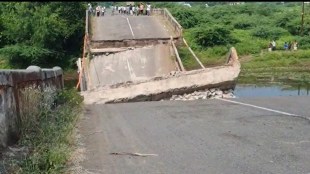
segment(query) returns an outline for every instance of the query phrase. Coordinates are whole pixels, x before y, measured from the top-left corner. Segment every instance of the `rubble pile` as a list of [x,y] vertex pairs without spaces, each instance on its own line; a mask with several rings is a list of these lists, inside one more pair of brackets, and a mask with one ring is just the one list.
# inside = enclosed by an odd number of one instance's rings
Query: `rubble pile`
[[221,91],[223,90],[216,88],[211,88],[213,89],[202,90],[196,91],[192,93],[186,94],[186,93],[182,95],[172,95],[172,97],[164,100],[184,100],[182,101],[189,100],[206,99],[224,98],[235,98],[234,94],[232,89],[228,90]]

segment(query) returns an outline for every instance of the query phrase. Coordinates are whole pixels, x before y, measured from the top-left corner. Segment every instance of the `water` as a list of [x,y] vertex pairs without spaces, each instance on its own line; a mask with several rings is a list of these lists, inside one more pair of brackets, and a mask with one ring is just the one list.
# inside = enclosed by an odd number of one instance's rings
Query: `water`
[[303,86],[298,84],[292,85],[282,85],[278,84],[278,85],[267,84],[263,85],[248,84],[237,84],[234,92],[235,96],[240,97],[255,97],[259,96],[263,97],[272,96],[310,96],[310,85],[305,85]]
[[[274,96],[310,96],[310,85],[309,83],[305,84],[291,83],[286,82],[281,83],[273,84],[266,82],[265,83],[255,84],[237,84],[234,93],[236,97],[255,97],[259,96],[263,97]],[[69,78],[64,81],[65,87],[68,88],[75,88],[76,84],[77,84],[78,80],[73,78]]]

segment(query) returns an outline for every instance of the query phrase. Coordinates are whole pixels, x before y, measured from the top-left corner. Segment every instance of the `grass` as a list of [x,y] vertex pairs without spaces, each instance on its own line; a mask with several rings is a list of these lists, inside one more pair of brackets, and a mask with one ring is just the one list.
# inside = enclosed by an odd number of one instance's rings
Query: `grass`
[[[285,51],[283,47],[284,43],[296,39],[291,35],[287,34],[280,37],[277,41],[277,51],[269,52],[267,50],[269,40],[251,36],[251,30],[234,29],[231,34],[240,41],[233,46],[236,48],[241,64],[241,72],[239,78],[239,83],[258,83],[262,81],[292,81],[300,83],[308,83],[310,80],[310,50]],[[195,44],[191,35],[186,29],[184,32],[184,36],[187,41],[197,56],[204,65],[204,66],[209,67],[223,65],[226,60],[227,54],[232,45],[222,46],[216,46],[203,49]],[[187,70],[199,69],[198,64],[186,48],[178,48],[179,53],[184,65]]]
[[240,61],[242,65],[241,68],[240,78],[239,82],[244,83],[255,83],[261,80],[265,80],[269,79],[275,81],[293,81],[297,83],[310,83],[310,50],[299,50],[297,51],[284,51],[264,52],[258,55],[254,56],[245,62]]
[[32,92],[36,90],[30,89],[32,90],[24,91],[24,98],[30,98],[33,102],[28,111],[23,112],[25,116],[21,120],[21,137],[18,143],[18,147],[25,147],[29,148],[29,152],[26,157],[21,160],[13,161],[10,165],[10,173],[23,173],[27,174],[40,173],[62,173],[65,171],[66,163],[70,157],[72,150],[71,148],[74,142],[72,135],[73,130],[77,121],[81,108],[82,98],[75,89],[64,90],[58,93],[55,93],[46,91],[42,93]]
[[199,63],[197,62],[191,53],[186,46],[180,45],[182,46],[177,46],[177,49],[182,62],[184,67],[187,71],[197,69],[201,68],[200,67]]

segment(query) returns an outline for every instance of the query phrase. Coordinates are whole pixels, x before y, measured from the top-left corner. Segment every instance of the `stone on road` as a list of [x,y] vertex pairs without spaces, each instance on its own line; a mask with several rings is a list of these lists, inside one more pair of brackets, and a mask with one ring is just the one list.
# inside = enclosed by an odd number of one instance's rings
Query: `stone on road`
[[[153,173],[186,174],[191,173],[234,174],[247,173],[258,174],[262,173],[293,174],[303,174],[310,173],[310,129],[308,120],[296,117],[288,116],[264,110],[222,101],[214,100],[174,101],[128,103],[121,104],[91,105],[86,106],[85,118],[82,122],[80,130],[87,150],[86,159],[82,165],[86,170],[117,174],[130,173],[138,174]],[[297,100],[302,104],[303,111],[284,108],[282,111],[297,114],[310,113],[307,97],[277,97],[258,100],[250,99],[250,104],[258,104],[263,107],[276,107],[276,103],[281,102],[281,105],[287,105]],[[123,153],[157,154],[159,156],[149,156],[145,157],[122,155],[111,155],[110,153]],[[242,102],[247,102],[247,99],[242,99]]]

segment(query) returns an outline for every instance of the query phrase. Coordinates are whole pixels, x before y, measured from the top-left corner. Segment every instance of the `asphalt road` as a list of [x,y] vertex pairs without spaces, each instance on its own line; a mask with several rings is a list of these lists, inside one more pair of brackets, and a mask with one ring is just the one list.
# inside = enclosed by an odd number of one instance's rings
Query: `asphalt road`
[[[86,145],[86,159],[82,164],[85,170],[97,173],[125,174],[126,173],[143,174],[147,173],[152,174],[158,173],[169,174],[186,174],[191,173],[200,174],[239,174],[243,173],[250,174],[306,174],[310,173],[310,135],[309,116],[310,110],[309,97],[273,97],[263,98],[254,98],[232,99],[232,100],[268,108],[267,109],[219,100],[172,101],[146,102],[86,106],[85,117],[81,122],[80,129],[82,136],[82,140]],[[146,157],[123,155],[110,155],[114,152],[125,152],[153,154],[159,155]],[[291,116],[279,113],[280,111],[303,116],[299,117]],[[269,112],[268,109],[275,109]]]
[[92,18],[91,22],[92,26],[92,34],[93,32],[92,39],[94,41],[115,40],[136,39],[155,39],[170,38],[170,36],[174,36],[175,34],[166,28],[159,18],[154,16],[137,16],[119,15],[111,16],[107,15],[102,17],[96,17]]

